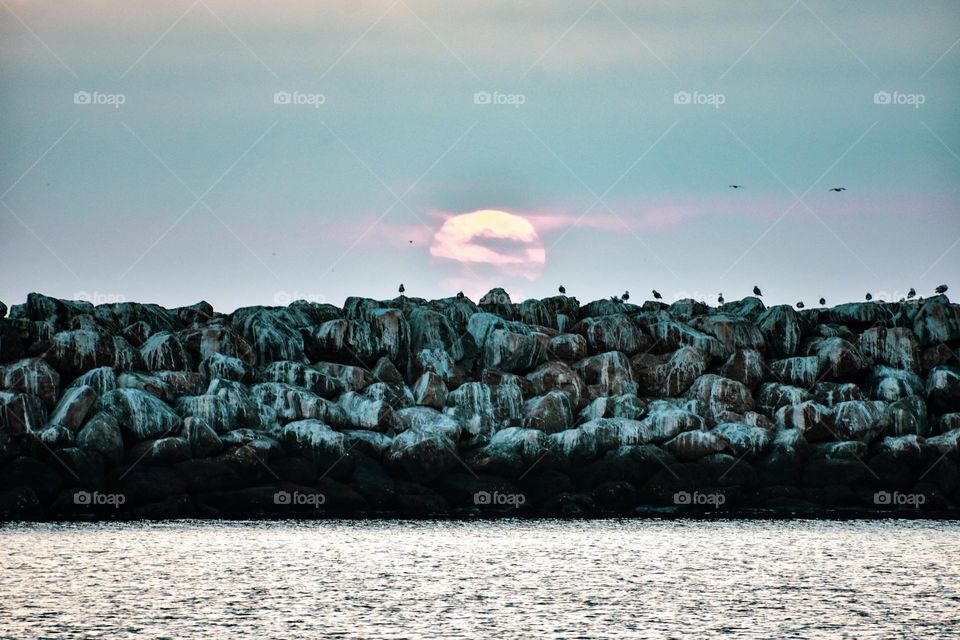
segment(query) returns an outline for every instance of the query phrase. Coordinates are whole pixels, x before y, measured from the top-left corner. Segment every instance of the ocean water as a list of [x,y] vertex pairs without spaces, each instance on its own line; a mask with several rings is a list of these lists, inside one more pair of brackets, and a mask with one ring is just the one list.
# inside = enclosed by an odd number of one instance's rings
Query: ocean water
[[924,521],[837,522],[797,521],[517,521],[470,522],[346,521],[306,522],[197,522],[97,524],[11,524],[0,527],[0,635],[5,637],[348,638],[709,637],[956,637],[960,630],[960,524]]

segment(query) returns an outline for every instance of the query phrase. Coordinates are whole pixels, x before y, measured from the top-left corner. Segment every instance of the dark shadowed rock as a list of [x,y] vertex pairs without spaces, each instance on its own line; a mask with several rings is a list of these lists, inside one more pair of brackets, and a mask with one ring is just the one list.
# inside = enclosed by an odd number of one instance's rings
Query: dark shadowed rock
[[914,371],[919,369],[920,363],[920,352],[918,339],[911,329],[901,328],[889,328],[880,326],[868,329],[859,336],[859,347],[861,351],[867,358],[871,358],[876,362],[896,368]]
[[85,450],[98,453],[111,465],[119,465],[124,459],[124,445],[119,424],[114,416],[108,413],[98,413],[86,423],[77,436],[77,446]]
[[719,372],[723,376],[738,381],[752,389],[761,383],[766,373],[764,358],[760,351],[752,350],[736,350],[726,361]]
[[252,369],[242,359],[224,355],[220,353],[213,353],[201,361],[198,369],[200,373],[208,380],[219,378],[230,380],[248,382],[252,381]]
[[619,417],[636,420],[642,418],[647,410],[644,402],[635,396],[630,394],[596,398],[579,413],[578,421],[583,422],[601,418]]
[[555,390],[541,396],[536,396],[526,401],[523,406],[523,418],[522,422],[524,427],[541,430],[547,433],[553,433],[570,428],[573,424],[573,413],[569,397],[561,391]]
[[97,400],[98,394],[92,386],[84,386],[70,387],[63,395],[50,416],[49,424],[62,426],[74,432],[78,431],[88,413]]
[[432,372],[426,372],[420,376],[414,384],[412,390],[415,404],[434,408],[439,410],[445,406],[448,393],[444,380],[440,375]]
[[640,385],[642,392],[647,395],[655,396],[676,397],[685,392],[699,376],[706,372],[707,362],[699,350],[693,347],[681,347],[672,353],[658,355],[647,353],[635,356],[632,361],[634,376]]
[[75,376],[94,368],[104,366],[113,366],[116,357],[115,344],[111,336],[91,330],[76,330],[57,333],[53,338],[51,345],[45,352],[44,357],[56,370],[69,376]]
[[767,365],[769,371],[773,378],[784,384],[809,389],[813,389],[819,378],[820,368],[820,359],[814,355],[805,357],[793,357],[770,361]]
[[729,352],[745,349],[762,351],[765,347],[765,337],[751,320],[739,316],[722,314],[694,317],[690,322],[691,327],[716,338],[723,343]]
[[192,363],[189,355],[175,335],[167,332],[160,332],[150,336],[140,348],[140,354],[147,368],[152,371],[169,370],[188,370],[192,368]]
[[442,430],[418,429],[410,429],[396,436],[384,455],[384,461],[390,467],[417,482],[430,482],[456,466],[458,462],[455,443]]
[[665,443],[664,448],[679,460],[691,461],[700,459],[708,455],[724,451],[728,446],[727,440],[718,434],[713,432],[696,430],[684,432]]
[[172,433],[180,426],[181,420],[178,415],[154,395],[137,389],[118,389],[102,395],[97,402],[97,410],[110,414],[116,419],[126,437],[136,441],[160,437]]
[[596,397],[637,393],[637,385],[633,378],[631,363],[624,353],[616,352],[609,352],[589,357],[577,362],[574,368],[579,377],[586,383],[591,396]]
[[956,343],[960,338],[960,309],[955,305],[946,304],[946,297],[939,297],[925,302],[916,316],[913,323],[913,329],[922,347],[930,347],[940,343]]
[[570,333],[565,333],[550,338],[547,348],[550,359],[557,359],[568,362],[572,362],[583,359],[587,356],[587,340],[581,335]]
[[53,408],[59,395],[60,375],[47,362],[39,358],[28,358],[6,365],[2,369],[2,378],[3,388],[7,390],[31,394],[40,398],[48,408]]
[[531,383],[531,394],[536,395],[543,395],[553,390],[558,390],[567,394],[572,409],[576,410],[584,405],[587,401],[589,394],[586,383],[569,365],[556,361],[551,361],[543,365],[533,372],[527,374],[526,379]]
[[0,423],[3,427],[5,433],[13,436],[17,436],[40,431],[47,425],[47,410],[40,398],[31,394],[0,392]]
[[570,329],[571,333],[583,336],[587,343],[588,353],[592,355],[612,351],[619,351],[629,356],[641,351],[649,349],[652,345],[650,338],[643,334],[627,316],[622,314],[615,314],[584,319]]
[[934,368],[927,379],[926,392],[927,399],[934,411],[941,413],[960,411],[960,369],[943,366]]
[[189,417],[184,419],[180,436],[189,443],[193,457],[204,458],[219,455],[223,449],[223,444],[214,428],[205,420],[201,417]]
[[772,358],[788,358],[797,353],[802,335],[802,321],[798,312],[788,305],[779,305],[765,310],[756,320],[758,329],[764,337],[767,357]]
[[734,414],[741,414],[754,408],[753,399],[750,390],[741,383],[713,374],[708,374],[698,378],[693,384],[687,393],[687,397],[697,401],[701,414],[712,424],[730,421]]

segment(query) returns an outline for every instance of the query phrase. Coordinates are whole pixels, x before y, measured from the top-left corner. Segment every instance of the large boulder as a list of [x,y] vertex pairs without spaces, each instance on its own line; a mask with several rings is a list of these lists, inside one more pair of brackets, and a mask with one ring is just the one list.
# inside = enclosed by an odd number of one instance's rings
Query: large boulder
[[565,333],[550,338],[547,345],[548,354],[552,360],[560,360],[568,362],[574,362],[582,359],[587,356],[587,341],[582,335],[571,333]]
[[713,424],[735,420],[743,413],[753,409],[753,398],[749,389],[742,383],[713,374],[707,374],[697,379],[687,393],[687,397],[698,402],[699,413],[707,419],[708,423]]
[[192,368],[192,363],[189,355],[175,335],[167,332],[159,332],[150,336],[140,348],[140,354],[149,371],[172,370],[188,370]]
[[832,415],[833,429],[837,440],[857,440],[869,444],[881,430],[886,406],[883,402],[869,401],[855,401],[841,402],[833,408]]
[[161,437],[175,432],[181,424],[181,418],[164,403],[155,396],[142,390],[125,388],[111,391],[101,396],[97,403],[97,410],[112,415],[117,421],[125,437],[137,441]]
[[568,395],[572,409],[576,410],[584,405],[588,400],[590,393],[585,382],[570,366],[565,363],[557,361],[552,361],[544,364],[534,371],[526,375],[526,379],[530,382],[532,394],[542,395],[558,389]]
[[471,454],[467,464],[478,473],[489,473],[507,476],[519,476],[528,470],[547,454],[550,443],[548,435],[543,430],[517,427],[509,427],[495,433],[488,444]]
[[735,315],[718,314],[693,318],[689,323],[691,327],[714,337],[724,344],[729,352],[744,349],[763,351],[765,347],[765,339],[763,334],[751,320]]
[[98,395],[96,390],[90,386],[83,385],[68,388],[63,395],[50,416],[50,424],[64,427],[73,432],[78,432],[88,413],[96,402]]
[[77,446],[87,451],[98,453],[111,465],[117,465],[121,463],[124,457],[124,444],[120,426],[116,418],[111,414],[102,412],[97,414],[86,423],[77,436]]
[[31,394],[21,393],[0,392],[0,424],[3,428],[3,433],[18,436],[41,431],[47,424],[47,410],[42,400],[38,397]]
[[302,335],[279,310],[261,308],[250,312],[238,309],[234,314],[233,321],[235,327],[239,329],[246,341],[252,346],[258,364],[265,365],[276,360],[304,361],[304,345]]
[[708,362],[701,352],[694,347],[682,347],[671,353],[658,355],[646,353],[635,356],[632,361],[634,376],[647,396],[676,397],[685,392],[698,377],[705,373]]
[[669,320],[650,324],[647,328],[655,342],[652,350],[660,352],[672,352],[683,346],[692,346],[705,355],[713,359],[725,359],[732,352],[724,344],[714,337],[676,321]]
[[586,318],[574,326],[570,331],[575,334],[583,336],[586,341],[589,354],[593,355],[611,351],[619,351],[629,356],[647,349],[651,346],[651,342],[625,314],[614,314],[597,317]]
[[608,352],[586,358],[576,363],[574,369],[580,377],[587,385],[590,395],[594,397],[637,393],[637,385],[633,379],[632,368],[629,359],[621,352]]
[[526,334],[505,329],[495,329],[487,335],[482,345],[483,365],[488,368],[500,369],[507,372],[524,373],[530,371],[548,359],[543,339],[532,333]]
[[330,426],[316,419],[308,419],[289,423],[282,430],[280,434],[282,443],[288,450],[310,459],[320,466],[333,465],[346,455],[345,440],[343,435],[333,430]]
[[880,365],[873,368],[870,372],[870,396],[874,399],[889,402],[893,402],[909,396],[924,394],[925,385],[923,379],[913,371]]
[[933,368],[928,377],[926,387],[926,395],[931,407],[936,413],[946,413],[960,411],[960,369],[944,366]]
[[526,401],[523,406],[523,427],[538,429],[548,433],[553,433],[573,427],[573,413],[569,397],[561,391],[555,390],[544,395],[534,397]]
[[737,457],[744,456],[756,457],[762,453],[770,443],[773,437],[770,431],[761,427],[740,422],[721,423],[709,431],[728,443],[728,447],[732,454]]
[[766,374],[766,369],[763,354],[756,350],[743,349],[735,351],[725,362],[719,371],[722,376],[738,381],[750,388],[754,388],[762,382]]
[[426,372],[417,379],[412,388],[412,392],[415,404],[419,406],[425,406],[440,410],[445,406],[448,394],[448,390],[443,379],[439,374],[431,372]]
[[27,358],[7,365],[2,368],[2,385],[5,390],[26,393],[39,397],[48,408],[52,408],[56,403],[59,394],[60,376],[45,360],[38,358]]
[[176,412],[183,418],[198,418],[202,420],[218,434],[226,433],[237,427],[237,408],[219,396],[211,394],[206,394],[195,396],[185,396],[178,398],[176,405]]
[[758,409],[768,415],[774,415],[780,408],[798,405],[810,399],[811,395],[808,390],[793,386],[777,383],[768,382],[761,385],[756,402]]
[[813,340],[808,347],[808,355],[813,355],[818,358],[820,375],[828,379],[848,379],[856,376],[869,365],[869,360],[865,358],[857,347],[843,338],[835,337]]
[[482,439],[487,438],[500,427],[518,422],[522,414],[522,395],[519,388],[512,384],[489,385],[478,382],[468,382],[448,394],[445,412],[459,422],[473,437]]
[[773,358],[787,358],[794,355],[799,347],[803,332],[801,318],[798,312],[788,305],[778,305],[767,309],[760,314],[756,321],[758,329],[764,337],[767,356]]
[[[336,397],[344,390],[345,386],[340,380],[333,376],[320,371],[309,365],[300,362],[288,361],[274,361],[259,371],[258,380],[265,382],[276,382],[302,387],[322,397],[329,399]],[[228,377],[224,379],[235,379]]]
[[920,356],[919,341],[911,329],[903,328],[889,328],[881,326],[871,328],[863,332],[859,337],[859,349],[866,357],[871,358],[876,362],[900,369],[915,371],[919,369],[920,363]]
[[617,417],[631,419],[641,419],[646,412],[646,404],[636,396],[629,394],[596,398],[581,411],[578,417],[578,421],[585,422],[601,418],[608,418]]
[[815,356],[802,357],[796,356],[768,362],[768,368],[771,374],[777,381],[789,385],[809,389],[813,389],[818,380],[820,369],[820,359]]
[[693,430],[703,430],[706,426],[703,417],[692,411],[692,407],[688,404],[661,400],[655,400],[649,404],[647,414],[642,421],[649,429],[652,442],[659,443],[665,442],[680,433]]
[[795,405],[782,406],[776,412],[775,417],[776,423],[779,427],[787,429],[794,429],[803,435],[806,440],[812,442],[830,440],[834,439],[833,415],[830,409],[812,400],[808,400]]
[[111,336],[92,330],[75,330],[61,332],[54,335],[50,348],[46,350],[44,357],[56,370],[69,376],[75,376],[94,368],[113,365],[116,357],[115,343]]
[[960,306],[949,304],[945,298],[937,298],[926,301],[914,318],[913,329],[922,347],[931,347],[940,343],[956,343],[960,338]]
[[352,392],[347,392],[340,397],[338,403],[343,409],[346,415],[346,420],[349,425],[357,429],[366,429],[381,432],[387,432],[393,430],[394,418],[394,411],[392,406],[386,401],[382,399],[374,399]]
[[702,431],[698,430],[684,432],[669,440],[663,447],[679,460],[686,461],[699,460],[709,455],[726,450],[729,445],[728,441],[720,435],[711,431]]
[[456,444],[442,429],[411,429],[397,435],[384,454],[384,462],[395,471],[402,473],[415,482],[426,483],[434,480],[453,468],[460,462],[456,450]]

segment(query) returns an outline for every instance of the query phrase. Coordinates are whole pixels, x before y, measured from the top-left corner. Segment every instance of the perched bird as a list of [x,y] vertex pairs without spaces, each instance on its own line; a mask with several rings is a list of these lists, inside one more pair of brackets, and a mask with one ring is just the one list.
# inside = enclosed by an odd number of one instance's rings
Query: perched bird
[[718,296],[718,304],[723,305],[725,301],[722,293],[721,292]]
[[615,295],[610,297],[611,301],[619,303],[620,302],[622,301]]
[[652,294],[654,298],[654,299],[658,300],[662,299],[662,295],[657,291],[656,290],[652,290]]
[[625,302],[629,300],[630,296],[629,290],[625,291],[621,297],[621,300]]
[[762,293],[758,286],[754,286],[753,289],[753,291],[754,295],[763,297],[762,296],[763,294]]
[[826,302],[825,298],[821,297],[819,300],[819,304],[822,306],[823,306],[827,303]]
[[405,288],[403,284],[401,283],[399,286],[398,290],[400,294],[403,294],[405,292]]
[[729,187],[734,189],[738,189],[743,187],[743,185],[730,184]]
[[560,294],[564,295],[566,294],[566,290],[564,286],[562,285],[560,285],[558,289]]
[[830,188],[829,191],[836,192],[841,192],[846,190],[846,188],[844,187],[832,187],[834,188]]
[[944,293],[948,290],[948,286],[946,284],[942,284],[937,287],[936,287],[935,291],[938,295]]
[[462,299],[465,297],[463,292],[461,291],[459,291],[456,296],[458,299]]
[[908,292],[906,297],[908,298],[906,299],[912,299],[916,296],[916,292],[915,288],[911,287]]
[[871,301],[873,298],[872,294],[868,292],[865,297],[865,298],[867,301]]
[[795,306],[799,309],[803,309],[805,306],[803,302],[802,301],[798,301]]
[[414,241],[412,240],[408,240],[408,243],[412,244]]

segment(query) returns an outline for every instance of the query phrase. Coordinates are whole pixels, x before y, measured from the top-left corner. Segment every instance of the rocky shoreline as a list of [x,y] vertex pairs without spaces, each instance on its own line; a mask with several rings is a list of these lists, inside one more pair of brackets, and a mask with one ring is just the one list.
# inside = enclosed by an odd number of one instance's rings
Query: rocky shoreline
[[31,294],[23,305],[0,306],[0,519],[387,517],[610,516],[867,517],[960,515],[960,308],[942,295],[919,301],[851,303],[823,309],[768,308],[754,296],[713,307],[691,300],[635,304],[605,299],[583,305],[568,295],[514,303],[498,288],[476,303],[462,296],[430,301],[406,296],[384,301],[350,297],[343,307],[299,301],[284,307],[247,307],[222,315],[205,302],[174,309],[128,302],[98,305]]

